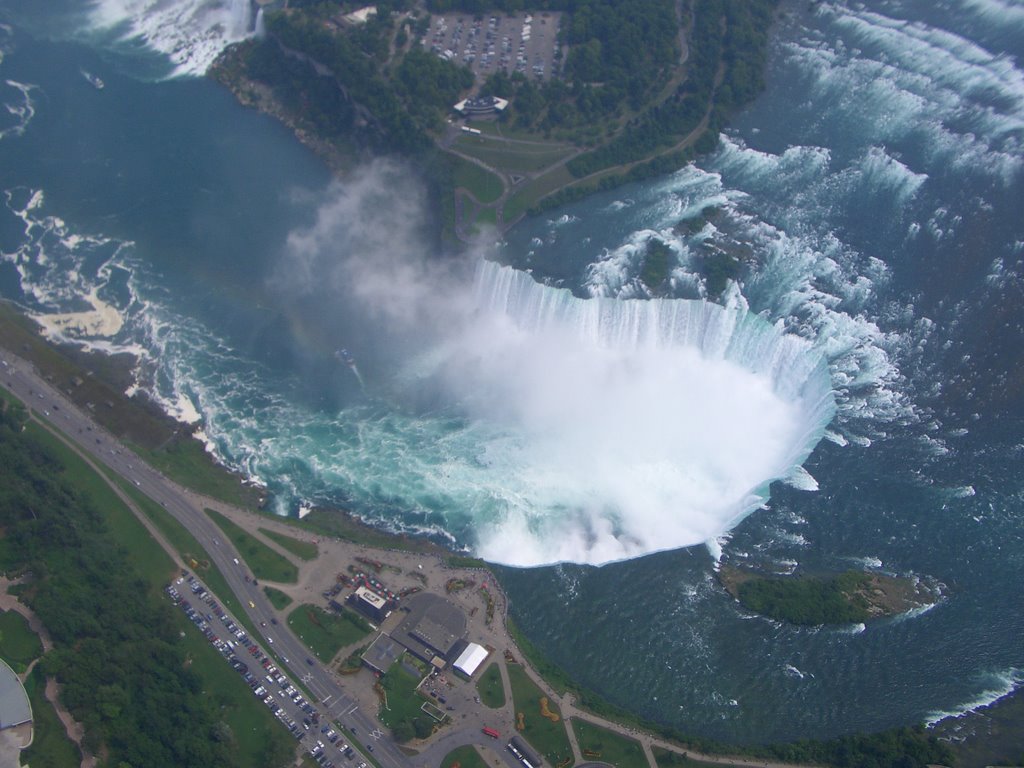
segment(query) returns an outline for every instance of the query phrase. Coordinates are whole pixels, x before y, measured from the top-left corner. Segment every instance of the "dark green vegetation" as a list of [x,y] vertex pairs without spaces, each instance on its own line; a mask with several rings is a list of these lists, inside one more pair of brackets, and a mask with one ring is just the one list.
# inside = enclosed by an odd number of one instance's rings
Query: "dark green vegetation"
[[207,507],[206,512],[233,543],[251,570],[254,577],[258,579],[282,583],[294,583],[298,576],[298,569],[294,564],[221,514]]
[[547,697],[528,676],[519,664],[509,664],[507,668],[516,715],[522,713],[524,717],[524,728],[520,734],[551,764],[555,766],[573,755],[564,724],[560,719],[560,710],[554,702],[547,701],[547,711],[559,716],[558,720],[554,721],[542,715],[541,699]]
[[740,602],[749,609],[775,619],[803,625],[836,624],[862,622],[870,618],[866,602],[855,592],[867,584],[867,575],[852,572],[838,576],[821,578],[798,578],[760,579],[748,581],[740,585],[738,595]]
[[70,348],[58,348],[50,345],[41,338],[35,323],[17,312],[10,304],[0,301],[0,343],[31,362],[41,375],[92,416],[100,424],[138,453],[147,462],[186,487],[233,504],[255,507],[262,501],[258,494],[241,483],[239,478],[217,465],[187,428],[169,418],[148,401],[125,397],[123,391],[132,383],[128,364],[123,358],[84,353]]
[[380,679],[379,683],[386,697],[386,706],[382,706],[379,713],[380,721],[390,728],[395,739],[403,743],[416,738],[425,738],[432,733],[436,721],[421,710],[424,700],[416,690],[420,678],[411,674],[402,663],[396,663]]
[[257,529],[265,536],[301,559],[307,561],[314,560],[318,555],[318,548],[316,544],[312,542],[303,541],[287,535],[276,532],[266,528]]
[[30,663],[42,654],[42,644],[38,636],[29,628],[27,620],[20,614],[15,611],[7,611],[0,614],[0,658],[7,662],[16,673],[20,674],[24,673]]
[[857,735],[822,741],[803,741],[756,750],[757,755],[767,758],[809,764],[827,765],[833,768],[923,768],[929,765],[952,765],[953,755],[948,746],[926,733],[923,725],[913,728],[899,728],[872,735]]
[[851,571],[839,574],[781,576],[767,575],[725,564],[718,572],[718,578],[729,593],[748,609],[775,619],[803,625],[864,622],[874,618],[899,614],[920,606],[935,602],[941,595],[939,588],[922,580],[867,572]]
[[[162,507],[141,492],[131,483],[107,470],[102,470],[103,474],[120,488],[122,493],[128,496],[138,509],[143,513],[178,552],[184,562],[220,597],[224,606],[244,624],[250,633],[254,632],[253,626],[230,589],[223,575],[217,567],[211,563],[207,552],[187,529]],[[97,490],[102,493],[107,490],[101,486]]]
[[319,659],[328,662],[337,654],[340,649],[363,640],[371,630],[368,624],[360,617],[349,611],[344,611],[340,614],[330,613],[314,605],[303,604],[293,609],[288,618],[288,624]]
[[275,609],[279,610],[283,610],[289,606],[293,602],[291,597],[281,591],[269,586],[264,586],[263,591]]
[[441,762],[441,768],[451,768],[457,764],[461,768],[487,768],[487,763],[471,744],[458,748],[449,753]]
[[[698,153],[712,149],[727,118],[760,92],[768,32],[777,0],[542,0],[528,5],[531,12],[562,12],[554,63],[559,75],[546,80],[500,72],[477,84],[470,70],[424,50],[421,41],[430,21],[408,2],[377,3],[378,14],[364,24],[348,24],[342,16],[347,6],[310,0],[267,15],[268,37],[236,46],[222,56],[210,74],[232,87],[242,101],[278,115],[343,169],[361,149],[415,157],[435,188],[445,217],[455,216],[452,192],[459,185],[471,189],[480,205],[462,212],[468,222],[509,222],[528,209],[539,210],[577,199],[594,191],[676,169]],[[476,91],[511,101],[499,119],[527,142],[491,142],[492,135],[452,140],[445,119],[454,103]],[[429,0],[430,12],[520,12],[526,5],[516,0]],[[482,160],[496,175],[464,178],[469,171],[438,158],[437,147]],[[513,189],[512,176],[523,182]]]
[[24,685],[31,704],[33,720],[33,740],[31,746],[22,753],[22,760],[25,765],[30,765],[34,768],[79,768],[81,761],[81,754],[76,744],[68,738],[66,732],[53,707],[44,695],[45,679],[38,666],[26,680]]
[[[285,762],[292,748],[288,738],[266,710],[258,707],[240,679],[194,631],[191,644],[178,634],[188,623],[160,594],[159,589],[174,573],[174,565],[93,471],[60,443],[34,425],[22,433],[9,413],[0,413],[0,545],[0,565],[6,572],[31,574],[31,584],[21,595],[51,633],[55,647],[41,662],[42,670],[62,683],[62,702],[85,727],[84,745],[96,754],[106,754],[109,765],[184,766],[276,765]],[[202,655],[222,666],[237,694],[237,703],[204,693],[204,682],[187,661]],[[236,731],[244,700],[246,718],[259,726],[255,735]]]
[[503,707],[506,701],[506,697],[498,663],[493,661],[479,679],[476,686],[482,703],[489,708],[496,709]]
[[653,238],[647,242],[640,278],[647,287],[653,291],[656,291],[666,282],[674,260],[671,248],[660,239]]
[[646,757],[639,742],[582,720],[573,717],[572,724],[580,749],[586,757],[621,768],[644,768],[648,765]]
[[[249,41],[222,59],[211,75],[232,83],[243,77],[268,87],[296,122],[325,141],[337,145],[340,139],[373,149],[415,156],[432,148],[430,132],[441,129],[447,111],[472,84],[472,73],[414,46],[393,56],[389,46],[395,23],[394,17],[379,3],[379,13],[363,25],[348,26],[339,21],[339,7],[333,3],[312,3],[303,8],[269,13],[266,20],[269,35],[261,41]],[[300,51],[307,59],[288,55]]]

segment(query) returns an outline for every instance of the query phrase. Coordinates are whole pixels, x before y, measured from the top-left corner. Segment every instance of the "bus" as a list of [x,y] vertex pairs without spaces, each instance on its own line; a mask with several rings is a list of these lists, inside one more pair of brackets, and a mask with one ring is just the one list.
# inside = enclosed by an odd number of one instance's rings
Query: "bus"
[[489,727],[482,728],[482,732],[492,738],[496,739],[500,738],[499,732]]

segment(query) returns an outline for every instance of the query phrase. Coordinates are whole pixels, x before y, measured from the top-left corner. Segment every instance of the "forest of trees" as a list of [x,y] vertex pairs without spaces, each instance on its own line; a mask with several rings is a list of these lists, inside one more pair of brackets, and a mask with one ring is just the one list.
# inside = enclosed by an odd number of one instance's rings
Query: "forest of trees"
[[[236,766],[233,734],[221,720],[211,698],[202,692],[199,678],[189,670],[169,604],[153,597],[123,550],[114,545],[103,516],[63,478],[60,462],[25,430],[15,408],[9,406],[0,411],[0,555],[0,568],[10,574],[31,573],[30,584],[21,597],[37,614],[51,634],[55,646],[41,661],[45,674],[56,676],[62,687],[62,701],[85,729],[83,746],[106,757],[105,764],[119,768]],[[268,765],[283,756],[268,756]]]
[[[686,78],[668,98],[634,118],[620,134],[607,144],[594,151],[575,158],[569,165],[570,171],[579,178],[609,167],[631,163],[677,144],[698,127],[707,114],[709,133],[717,134],[731,114],[754,98],[763,88],[763,65],[772,13],[778,0],[691,0],[693,23]],[[721,64],[721,82],[716,89],[714,84]]]
[[825,577],[761,577],[742,582],[738,588],[738,599],[747,609],[771,618],[802,625],[857,623],[870,619],[867,603],[856,591],[867,586],[869,575],[857,571],[848,573]]
[[[267,14],[268,37],[250,45],[244,54],[248,76],[273,88],[281,100],[301,119],[329,138],[341,135],[351,135],[375,149],[415,155],[433,147],[429,132],[438,130],[451,107],[473,83],[472,72],[414,47],[386,69],[393,18],[386,11],[370,17],[368,23],[347,29],[343,35],[332,31],[324,18],[338,9],[318,5],[301,13],[281,12]],[[328,70],[329,76],[319,73],[313,63]]]

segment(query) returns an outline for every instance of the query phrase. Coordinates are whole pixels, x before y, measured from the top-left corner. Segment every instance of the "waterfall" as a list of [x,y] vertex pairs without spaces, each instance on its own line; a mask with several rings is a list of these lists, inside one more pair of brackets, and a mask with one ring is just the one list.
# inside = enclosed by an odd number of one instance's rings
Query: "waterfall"
[[[480,539],[480,551],[488,558],[519,564],[565,560],[599,563],[663,549],[712,541],[768,502],[770,482],[780,480],[812,492],[817,484],[803,466],[836,412],[828,363],[808,341],[786,333],[749,311],[698,300],[578,298],[569,291],[538,284],[528,273],[484,261],[476,273],[475,294],[486,346],[477,342],[472,353],[493,369],[488,378],[474,382],[477,391],[498,392],[494,399],[519,424],[527,456],[516,479],[517,499],[531,499]],[[511,537],[521,543],[515,556],[502,547]]]
[[255,35],[262,38],[265,34],[264,10],[261,6],[257,12],[255,22]]
[[598,347],[627,350],[693,347],[706,359],[723,359],[770,379],[773,391],[787,401],[800,401],[806,405],[811,432],[818,432],[815,444],[836,412],[827,361],[806,340],[784,333],[748,310],[724,307],[707,301],[670,299],[626,300],[602,297],[587,299],[576,298],[569,290],[549,287],[538,283],[527,273],[491,262],[482,262],[477,272],[476,289],[480,307],[508,315],[519,327],[542,336],[557,327],[573,329],[580,338]]
[[229,11],[229,32],[232,37],[237,38],[245,37],[252,29],[251,17],[252,15],[252,0],[231,0]]

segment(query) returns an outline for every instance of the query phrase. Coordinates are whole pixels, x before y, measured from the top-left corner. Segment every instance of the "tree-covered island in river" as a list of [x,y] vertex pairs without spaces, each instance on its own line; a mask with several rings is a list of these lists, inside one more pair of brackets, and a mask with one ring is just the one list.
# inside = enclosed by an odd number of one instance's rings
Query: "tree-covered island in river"
[[473,0],[392,0],[361,9],[358,3],[305,1],[265,5],[258,36],[226,49],[210,72],[246,103],[277,116],[341,171],[362,152],[395,153],[419,160],[439,189],[447,232],[465,239],[487,224],[503,230],[526,214],[559,205],[590,193],[678,168],[697,153],[713,148],[726,119],[760,92],[768,32],[777,0],[544,0],[527,6],[515,0],[484,3]]

